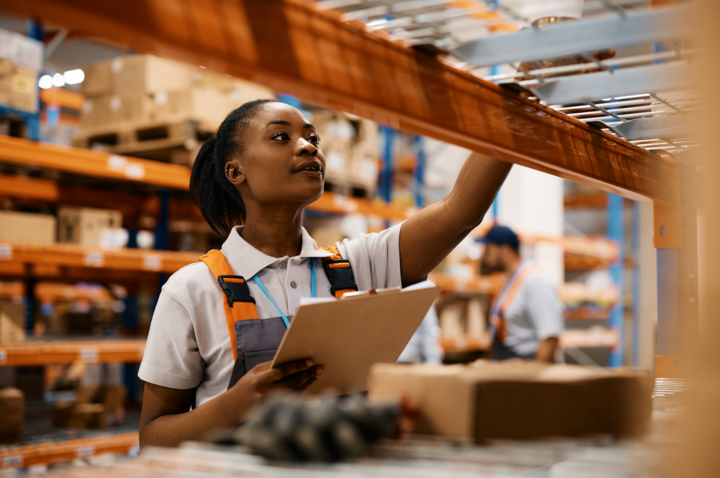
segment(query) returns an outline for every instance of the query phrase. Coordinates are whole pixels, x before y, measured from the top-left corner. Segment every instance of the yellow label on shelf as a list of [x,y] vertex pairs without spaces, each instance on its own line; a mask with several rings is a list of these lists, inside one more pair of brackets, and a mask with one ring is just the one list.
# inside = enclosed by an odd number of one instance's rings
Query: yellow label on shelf
[[16,75],[12,77],[11,85],[11,89],[16,92],[24,94],[31,94],[34,92],[34,88],[37,81],[37,79],[28,76],[20,75]]

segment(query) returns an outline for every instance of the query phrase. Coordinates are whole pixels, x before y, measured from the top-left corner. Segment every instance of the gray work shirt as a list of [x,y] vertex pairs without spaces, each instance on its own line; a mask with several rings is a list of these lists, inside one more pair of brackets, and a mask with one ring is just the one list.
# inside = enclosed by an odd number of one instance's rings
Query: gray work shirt
[[538,342],[549,337],[558,337],[564,329],[563,307],[557,292],[557,287],[548,276],[540,272],[534,272],[527,277],[505,313],[507,332],[505,343],[514,353],[520,356],[525,356],[533,354],[537,351]]

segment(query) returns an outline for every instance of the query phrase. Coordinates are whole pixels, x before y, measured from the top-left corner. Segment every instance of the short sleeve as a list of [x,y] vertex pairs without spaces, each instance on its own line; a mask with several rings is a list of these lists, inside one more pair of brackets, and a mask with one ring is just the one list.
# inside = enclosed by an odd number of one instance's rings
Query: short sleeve
[[536,331],[538,340],[542,340],[549,337],[556,337],[560,335],[564,328],[564,320],[562,312],[562,307],[557,292],[556,287],[550,279],[540,274],[535,274],[527,279],[526,299],[524,302],[527,308],[527,315],[534,326]]
[[402,224],[398,224],[379,233],[361,234],[352,239],[347,239],[337,244],[342,256],[350,261],[356,282],[361,290],[367,290],[373,288],[389,288],[402,286],[399,245],[399,237]]
[[138,374],[141,380],[165,387],[177,389],[190,389],[196,387],[202,382],[204,374],[204,363],[199,352],[193,324],[188,311],[170,295],[167,291],[163,291],[160,295],[152,320],[143,359]]

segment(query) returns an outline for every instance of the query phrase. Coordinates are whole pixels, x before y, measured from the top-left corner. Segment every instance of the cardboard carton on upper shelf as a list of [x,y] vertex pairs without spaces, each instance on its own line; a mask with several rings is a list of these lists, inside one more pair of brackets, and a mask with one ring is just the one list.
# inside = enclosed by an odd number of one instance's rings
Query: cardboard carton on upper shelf
[[102,96],[110,96],[114,93],[115,77],[111,71],[111,61],[104,61],[82,66],[82,69],[85,75],[84,81],[80,84],[81,93],[85,96],[86,100]]
[[111,72],[115,77],[115,93],[121,95],[128,94],[137,95],[145,93],[153,93],[159,91],[170,91],[186,89],[192,87],[192,68],[185,64],[149,55],[126,55],[109,60]]
[[0,30],[0,58],[5,58],[9,60],[14,64],[26,67],[35,71],[39,71],[42,67],[43,57],[43,43],[39,41],[22,34],[5,30]]
[[42,242],[51,243],[55,241],[56,218],[50,215],[26,213],[11,211],[0,211],[0,240]]
[[356,138],[356,131],[352,124],[342,113],[326,110],[312,111],[312,122],[321,140],[320,147],[326,159],[326,179],[332,181],[346,181],[349,176],[349,167],[353,144]]
[[22,391],[11,387],[4,387],[0,389],[0,443],[3,444],[17,443],[23,440],[25,413],[25,399]]
[[60,206],[58,210],[58,242],[69,243],[91,246],[100,246],[102,230],[118,228],[122,225],[122,215],[121,211],[78,207]]
[[480,361],[468,366],[458,365],[444,366],[380,364],[373,366],[368,382],[371,400],[385,400],[407,394],[418,411],[414,433],[436,435],[455,439],[479,442],[489,439],[528,439],[546,437],[573,437],[598,434],[610,434],[616,436],[637,436],[647,431],[651,413],[652,376],[644,374],[601,371],[572,365],[551,365],[525,361],[493,362]]
[[9,343],[24,342],[26,339],[25,324],[25,307],[22,301],[2,299],[0,302],[0,343]]

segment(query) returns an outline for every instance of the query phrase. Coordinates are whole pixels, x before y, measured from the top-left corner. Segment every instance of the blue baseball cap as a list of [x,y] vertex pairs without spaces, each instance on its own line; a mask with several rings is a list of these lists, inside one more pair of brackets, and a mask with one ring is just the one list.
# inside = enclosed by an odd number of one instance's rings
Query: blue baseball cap
[[499,225],[491,228],[485,236],[478,241],[487,244],[492,244],[501,245],[506,244],[510,246],[515,250],[519,250],[520,246],[520,242],[518,237],[513,230],[508,227]]

